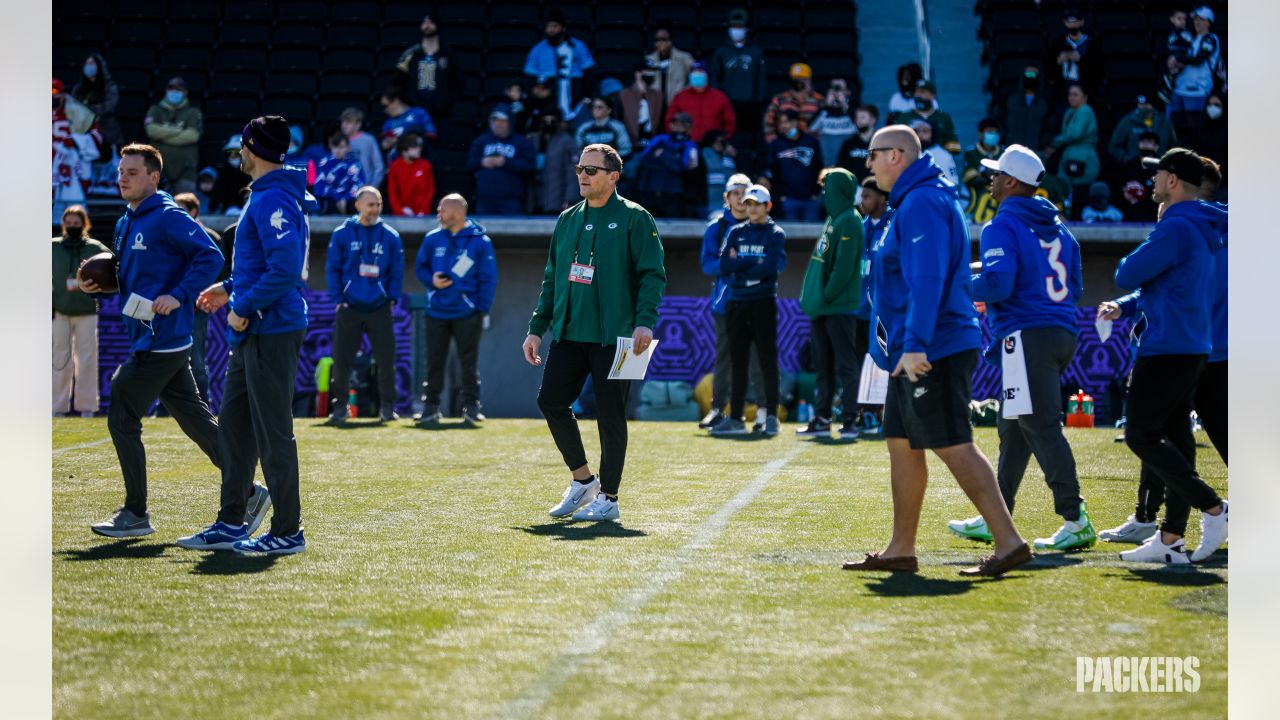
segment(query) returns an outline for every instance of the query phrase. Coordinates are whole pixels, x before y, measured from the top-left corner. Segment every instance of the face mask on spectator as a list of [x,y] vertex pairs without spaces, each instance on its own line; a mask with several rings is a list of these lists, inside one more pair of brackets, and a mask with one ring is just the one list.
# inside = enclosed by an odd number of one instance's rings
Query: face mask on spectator
[[796,139],[799,134],[799,130],[795,127],[791,127],[786,133],[786,137],[789,139]]
[[732,41],[736,43],[741,42],[745,39],[747,30],[744,28],[731,27],[729,30],[729,35]]
[[97,63],[89,62],[83,66],[83,75],[87,78],[94,78],[97,74]]
[[905,97],[910,97],[914,91],[915,83],[912,81],[906,80],[908,81],[900,81],[900,94]]
[[799,92],[805,90],[806,86],[804,81],[800,80],[791,80],[791,88],[795,91]]
[[165,101],[171,105],[176,105],[181,104],[185,97],[185,93],[180,90],[168,90],[165,95]]
[[1140,145],[1139,149],[1141,157],[1156,157],[1158,153],[1158,148],[1151,145]]
[[914,105],[916,109],[922,112],[931,108],[932,106],[932,102],[926,98],[916,97],[914,100]]
[[702,89],[706,87],[708,79],[706,73],[701,71],[694,71],[689,76],[689,85],[696,89]]
[[238,155],[228,158],[228,165],[233,168],[239,168],[241,164],[241,159]]
[[1223,114],[1223,106],[1215,104],[1206,105],[1206,114],[1209,119],[1218,120]]
[[69,240],[75,241],[81,239],[83,235],[83,227],[76,226],[78,227],[67,227],[64,231],[64,237]]
[[999,132],[993,131],[988,131],[983,133],[982,137],[983,139],[983,144],[989,147],[998,147],[1000,140],[1000,136]]
[[1040,84],[1040,77],[1036,74],[1024,74],[1023,86],[1024,90],[1034,92],[1038,91]]

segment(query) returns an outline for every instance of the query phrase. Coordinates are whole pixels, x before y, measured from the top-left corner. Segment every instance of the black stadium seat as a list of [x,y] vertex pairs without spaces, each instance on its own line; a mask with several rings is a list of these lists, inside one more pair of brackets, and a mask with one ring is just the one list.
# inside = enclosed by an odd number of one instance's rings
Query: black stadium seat
[[[439,26],[446,27],[452,25],[483,23],[486,21],[486,12],[485,3],[472,1],[468,2],[443,2],[438,4],[433,14],[433,18]],[[418,5],[421,9],[418,15],[419,23],[421,18],[430,9],[422,5]]]
[[328,17],[324,3],[304,0],[300,1],[294,0],[276,4],[276,20],[277,26],[289,23],[303,23],[323,26],[327,23]]
[[126,45],[150,47],[154,47],[163,41],[165,37],[165,28],[163,22],[158,19],[143,19],[124,23],[111,23],[110,41],[113,46]]
[[64,20],[54,24],[53,30],[54,44],[74,45],[82,47],[99,47],[103,45],[107,35],[107,24],[97,20]]
[[259,105],[257,98],[237,93],[210,92],[205,99],[204,115],[209,118],[230,120],[239,119],[241,124],[258,115]]
[[795,52],[804,48],[800,30],[795,28],[769,27],[771,28],[760,30],[754,34],[754,43],[760,46],[765,51],[766,57],[775,52]]
[[270,57],[270,70],[275,71],[281,70],[304,71],[315,73],[320,70],[321,56],[319,50],[301,49],[274,50]]
[[265,93],[267,98],[290,96],[295,96],[311,98],[316,94],[318,85],[316,76],[312,73],[300,72],[272,72],[267,75]]
[[378,31],[373,25],[348,25],[338,26],[330,24],[326,33],[326,46],[330,48],[340,47],[345,48],[375,48],[378,44]]
[[490,30],[487,40],[487,50],[508,50],[515,49],[522,50],[526,53],[537,43],[541,34],[532,27],[499,27]]
[[223,21],[242,21],[261,22],[268,25],[274,20],[275,14],[271,3],[263,0],[234,0],[223,5]]
[[[545,23],[544,17],[536,5],[525,3],[497,3],[489,6],[489,22],[491,26],[520,26],[535,29],[540,33]],[[580,32],[586,28],[578,28]]]
[[584,32],[590,28],[594,21],[592,8],[586,3],[580,4],[570,4],[560,5],[559,9],[564,15],[571,33],[575,31]]
[[215,71],[233,70],[254,71],[260,71],[265,67],[266,53],[261,50],[234,48],[215,52],[214,65]]
[[318,48],[323,45],[324,33],[324,28],[323,24],[307,22],[286,22],[282,20],[274,27],[272,45],[273,51],[280,48],[300,47],[305,48]]
[[594,49],[607,49],[614,48],[631,50],[639,56],[645,46],[645,34],[641,27],[610,26],[598,29],[594,36]]
[[266,24],[258,23],[237,23],[224,23],[219,30],[217,44],[219,49],[235,47],[256,48],[265,48],[270,44],[271,30]]
[[843,28],[851,30],[856,29],[856,13],[852,3],[842,1],[837,3],[817,3],[811,2],[806,5],[804,16],[804,24],[807,29],[828,28]]
[[372,25],[380,24],[382,17],[381,9],[377,2],[338,2],[330,4],[329,20],[331,24],[336,25],[357,24],[362,23]]
[[152,47],[124,47],[120,48],[113,48],[106,53],[106,58],[112,73],[122,70],[145,70],[149,72],[154,71],[157,65],[157,53]]
[[[384,6],[382,10],[382,22],[384,26],[391,25],[405,25],[413,28],[416,33],[424,15],[431,14],[438,24],[440,19],[435,17],[436,13],[432,12],[420,2],[392,2]],[[483,8],[481,8],[480,22],[483,22]]]
[[856,31],[851,28],[816,28],[805,30],[805,47],[810,52],[839,52],[856,53],[858,47]]
[[319,92],[322,96],[339,95],[351,95],[369,97],[374,91],[372,87],[373,74],[366,72],[325,72],[319,79]]
[[376,70],[376,60],[373,51],[369,49],[344,48],[339,50],[331,50],[324,53],[323,58],[323,68],[325,72],[339,71],[348,72],[372,72]]
[[166,46],[173,45],[183,45],[208,48],[214,45],[216,25],[202,22],[182,21],[175,21],[168,24],[165,33]]
[[213,76],[210,82],[211,91],[223,93],[230,93],[257,96],[261,94],[263,87],[263,81],[261,72],[220,72]]
[[198,70],[205,73],[211,68],[212,54],[207,48],[185,47],[179,47],[167,47],[159,53],[159,62],[162,67],[184,70]]
[[[694,4],[687,3],[660,3],[651,5],[649,9],[649,26],[651,30],[656,29],[656,25],[662,21],[669,21],[676,28],[686,29],[694,27],[697,22],[697,12]],[[677,47],[681,46],[677,42]]]
[[261,110],[264,114],[276,114],[284,117],[292,124],[308,124],[312,121],[314,104],[310,97],[299,97],[277,96],[268,95],[262,103]]
[[[159,83],[165,83],[171,75],[165,75],[157,79],[155,69],[136,69],[122,68],[112,70],[113,79],[119,88],[130,88],[144,92],[149,93],[154,89],[159,87]],[[63,80],[69,85],[73,84],[73,80],[64,77]]]
[[595,20],[597,27],[604,25],[620,25],[638,28],[643,28],[645,24],[645,14],[644,9],[640,3],[631,4],[613,4],[603,5],[596,9]]

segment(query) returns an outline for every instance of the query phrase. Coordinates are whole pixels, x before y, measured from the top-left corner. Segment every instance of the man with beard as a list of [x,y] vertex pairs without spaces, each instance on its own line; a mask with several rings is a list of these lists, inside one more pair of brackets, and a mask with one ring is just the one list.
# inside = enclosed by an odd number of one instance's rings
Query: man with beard
[[548,13],[544,31],[546,36],[531,49],[527,57],[523,73],[534,78],[544,77],[552,79],[554,92],[563,116],[571,116],[576,98],[582,97],[588,71],[595,65],[591,52],[582,41],[568,36],[566,27],[567,21],[562,11],[553,10]]
[[439,29],[432,16],[428,14],[423,17],[420,27],[421,40],[405,50],[398,60],[396,66],[396,84],[411,94],[415,105],[425,108],[433,114],[448,103],[450,81],[454,68],[439,36]]
[[871,174],[866,166],[869,144],[878,124],[879,112],[877,106],[865,104],[858,107],[854,115],[854,121],[857,132],[847,138],[839,149],[835,164],[853,173],[860,183]]

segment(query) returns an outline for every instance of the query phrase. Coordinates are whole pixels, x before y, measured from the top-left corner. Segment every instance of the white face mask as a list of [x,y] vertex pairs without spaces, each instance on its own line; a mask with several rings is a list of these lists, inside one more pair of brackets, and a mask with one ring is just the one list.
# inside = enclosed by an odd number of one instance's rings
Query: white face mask
[[731,27],[733,28],[729,28],[729,35],[732,41],[736,43],[745,40],[747,30],[744,28]]
[[1219,105],[1208,105],[1206,108],[1206,114],[1211,119],[1219,119],[1223,113],[1223,108]]

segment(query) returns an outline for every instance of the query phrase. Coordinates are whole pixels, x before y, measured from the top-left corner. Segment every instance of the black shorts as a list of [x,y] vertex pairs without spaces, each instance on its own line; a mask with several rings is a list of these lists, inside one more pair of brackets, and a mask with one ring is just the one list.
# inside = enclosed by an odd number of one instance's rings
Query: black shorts
[[906,438],[914,450],[942,448],[972,442],[972,428],[970,420],[971,378],[978,362],[978,351],[966,350],[935,360],[931,360],[932,369],[915,383],[910,382],[905,373],[895,378],[890,378],[883,417],[883,430],[885,438]]

